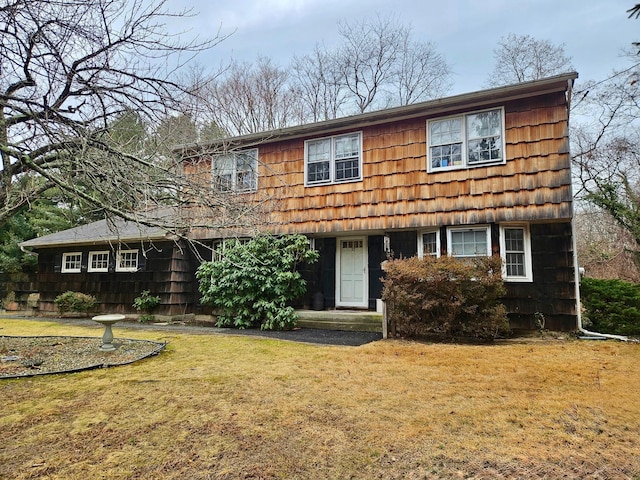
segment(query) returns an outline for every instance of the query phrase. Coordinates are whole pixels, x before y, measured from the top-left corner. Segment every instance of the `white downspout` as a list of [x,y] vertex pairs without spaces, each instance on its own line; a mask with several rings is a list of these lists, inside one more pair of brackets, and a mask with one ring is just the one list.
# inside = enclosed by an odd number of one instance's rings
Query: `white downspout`
[[610,334],[606,334],[589,331],[583,328],[581,310],[580,287],[580,275],[578,263],[577,246],[575,227],[574,221],[575,215],[572,215],[571,223],[573,251],[575,291],[576,301],[576,309],[578,329],[580,332],[586,335],[586,337],[580,337],[583,339],[612,339],[624,341],[628,341],[628,337],[619,335]]
[[[586,335],[583,339],[612,339],[624,341],[628,341],[628,337],[619,335],[598,333],[585,330],[582,324],[580,288],[580,275],[578,262],[576,234],[574,221],[575,217],[575,202],[572,200],[571,232],[572,236],[573,259],[574,265],[574,277],[576,304],[576,311],[578,331]],[[567,95],[567,109],[569,114],[570,108],[572,89],[573,84],[572,80],[568,80]],[[571,158],[571,154],[569,150],[570,159]]]

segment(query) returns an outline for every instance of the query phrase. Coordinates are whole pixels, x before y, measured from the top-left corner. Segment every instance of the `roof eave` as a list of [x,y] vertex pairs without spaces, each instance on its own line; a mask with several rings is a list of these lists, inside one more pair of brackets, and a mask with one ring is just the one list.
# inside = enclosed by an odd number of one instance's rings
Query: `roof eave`
[[312,135],[322,135],[346,129],[359,128],[394,121],[399,121],[422,116],[434,116],[462,108],[475,109],[500,102],[506,102],[568,90],[578,75],[575,71],[548,78],[452,96],[415,104],[371,112],[319,122],[227,138],[212,143],[183,145],[176,146],[173,151],[188,157],[189,152],[201,152],[202,150],[235,147],[248,147],[275,141],[295,139]]

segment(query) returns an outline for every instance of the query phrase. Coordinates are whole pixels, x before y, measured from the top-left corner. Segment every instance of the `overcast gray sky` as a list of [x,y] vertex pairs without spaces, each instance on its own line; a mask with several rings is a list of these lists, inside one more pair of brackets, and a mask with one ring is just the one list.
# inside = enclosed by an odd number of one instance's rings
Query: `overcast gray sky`
[[434,42],[452,67],[454,84],[451,94],[481,90],[493,65],[493,50],[500,38],[510,33],[525,34],[557,44],[563,44],[582,80],[603,80],[613,69],[629,66],[629,60],[620,57],[622,50],[630,47],[633,41],[640,41],[640,20],[628,19],[626,11],[635,4],[632,0],[368,0],[169,0],[170,8],[192,7],[198,14],[184,27],[202,36],[213,35],[220,27],[223,34],[234,32],[230,37],[198,60],[201,64],[215,67],[233,58],[240,60],[254,60],[259,54],[268,57],[285,67],[294,55],[309,54],[317,42],[332,46],[338,44],[337,24],[338,20],[359,21],[377,16],[393,15],[406,26],[411,26],[414,39]]

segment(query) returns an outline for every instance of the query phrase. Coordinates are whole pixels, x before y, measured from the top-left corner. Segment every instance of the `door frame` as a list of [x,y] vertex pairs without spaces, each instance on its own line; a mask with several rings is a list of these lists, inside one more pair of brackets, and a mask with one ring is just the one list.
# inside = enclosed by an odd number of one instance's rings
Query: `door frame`
[[[336,298],[335,303],[336,307],[368,308],[369,298],[369,279],[368,256],[368,236],[350,236],[346,237],[336,237]],[[352,241],[354,240],[362,240],[363,244],[363,297],[361,302],[341,302],[341,259],[342,241]]]

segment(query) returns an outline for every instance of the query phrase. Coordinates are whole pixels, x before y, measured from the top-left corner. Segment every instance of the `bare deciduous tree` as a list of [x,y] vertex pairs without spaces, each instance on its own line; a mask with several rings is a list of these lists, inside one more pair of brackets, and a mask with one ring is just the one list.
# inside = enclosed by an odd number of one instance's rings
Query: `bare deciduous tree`
[[617,278],[634,282],[640,281],[640,271],[635,263],[632,252],[635,248],[635,242],[630,232],[621,227],[608,213],[590,204],[583,204],[574,217],[576,228],[576,237],[579,265],[585,269],[585,274],[592,278],[612,279]]
[[350,94],[349,101],[354,104],[356,113],[360,113],[377,108],[383,108],[408,104],[439,97],[448,91],[451,86],[450,77],[451,71],[443,56],[437,52],[433,43],[413,42],[410,27],[401,26],[393,17],[384,19],[379,16],[374,20],[366,20],[359,23],[339,22],[339,32],[343,40],[335,55],[342,75],[342,82]]
[[335,53],[323,46],[317,44],[312,53],[299,57],[294,57],[291,66],[299,94],[307,119],[314,122],[332,119],[340,116],[346,101],[346,94]]
[[242,62],[233,62],[224,74],[210,81],[200,90],[200,94],[205,99],[206,109],[202,116],[213,121],[231,136],[271,130],[287,126],[301,121],[301,116],[298,97],[291,87],[287,72],[265,57],[259,57],[256,63]]
[[507,36],[501,38],[494,52],[495,66],[486,83],[490,86],[499,86],[540,79],[573,70],[570,57],[566,55],[563,44],[555,45],[547,40],[537,39],[529,35],[519,35],[511,33]]
[[238,207],[228,205],[228,197],[211,195],[210,174],[208,182],[192,182],[182,175],[181,165],[173,158],[158,163],[156,153],[117,133],[117,122],[128,112],[133,112],[145,125],[153,127],[161,119],[178,112],[187,92],[174,78],[175,72],[183,66],[182,58],[189,58],[223,40],[220,36],[202,41],[184,41],[164,30],[164,25],[177,17],[189,16],[189,12],[172,13],[166,10],[164,0],[11,0],[0,6],[0,152],[2,164],[0,174],[0,224],[53,187],[57,187],[67,199],[79,199],[110,215],[166,226],[178,231],[186,226],[185,216],[138,216],[134,214],[149,206],[168,205],[170,211],[198,202],[204,208],[235,210],[224,218],[239,220]]
[[359,114],[367,111],[387,84],[391,82],[405,32],[405,28],[397,25],[389,19],[383,19],[378,16],[376,22],[364,21],[360,23],[350,23],[345,21],[338,23],[338,30],[343,42],[338,51],[338,60],[343,82],[345,86],[353,96]]
[[443,56],[438,53],[434,45],[430,42],[411,42],[409,32],[405,30],[401,50],[398,57],[395,76],[395,87],[398,105],[406,105],[430,99],[438,98],[446,94],[452,86],[451,77],[451,69]]

